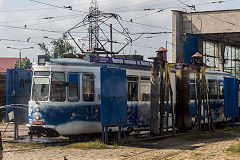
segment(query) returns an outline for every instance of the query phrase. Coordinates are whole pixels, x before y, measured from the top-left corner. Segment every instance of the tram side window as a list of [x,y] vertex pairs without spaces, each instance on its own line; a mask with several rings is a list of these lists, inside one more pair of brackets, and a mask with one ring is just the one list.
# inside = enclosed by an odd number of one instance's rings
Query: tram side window
[[140,93],[141,91],[140,96],[140,100],[143,101],[150,101],[150,97],[151,87],[150,78],[146,77],[141,77],[140,88]]
[[33,82],[32,97],[33,101],[46,101],[48,100],[49,90],[49,78],[41,77],[38,77],[34,78]]
[[217,99],[217,80],[208,80],[209,89],[209,93],[210,99]]
[[127,87],[126,85],[127,91],[127,101],[138,101],[138,77],[127,77]]
[[69,87],[68,88],[68,100],[73,102],[77,102],[79,99],[79,74],[77,73],[69,73],[68,76]]
[[90,73],[84,73],[83,75],[83,79],[82,84],[83,82],[82,86],[83,84],[83,101],[88,101],[86,102],[94,101],[94,94],[95,96],[94,91],[94,75]]
[[196,98],[196,88],[195,84],[196,84],[194,80],[190,80],[190,98],[191,100],[195,100]]
[[219,81],[219,99],[224,99],[223,86],[223,81]]
[[61,102],[65,101],[66,97],[66,88],[65,77],[65,73],[63,72],[53,72],[51,76],[52,76],[51,84],[50,99],[51,101],[56,102]]

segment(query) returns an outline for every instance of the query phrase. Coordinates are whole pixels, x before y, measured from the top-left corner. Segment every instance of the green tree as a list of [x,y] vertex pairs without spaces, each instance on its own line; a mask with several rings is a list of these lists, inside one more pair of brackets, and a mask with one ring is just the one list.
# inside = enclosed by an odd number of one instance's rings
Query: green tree
[[[32,64],[29,58],[26,57],[21,59],[21,68],[24,69],[31,69],[32,65]],[[20,67],[19,66],[20,61],[18,60],[17,60],[14,66],[16,67]]]
[[58,57],[63,57],[63,53],[70,53],[75,54],[76,52],[76,51],[75,47],[70,44],[67,40],[68,36],[65,34],[63,34],[61,38],[55,39],[51,41],[52,47],[51,51],[46,47],[45,43],[40,43],[38,44],[40,48],[44,53],[50,57],[52,57],[53,53],[57,53],[58,55]]
[[38,44],[40,48],[45,54],[46,55],[50,57],[51,57],[51,52],[50,54],[49,50],[44,43],[38,43]]

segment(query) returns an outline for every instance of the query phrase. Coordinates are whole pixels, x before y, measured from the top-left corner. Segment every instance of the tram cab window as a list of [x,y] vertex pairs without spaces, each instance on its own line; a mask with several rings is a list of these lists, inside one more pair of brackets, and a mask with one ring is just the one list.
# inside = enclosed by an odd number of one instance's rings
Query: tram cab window
[[223,81],[219,81],[219,99],[223,99],[224,98],[223,87]]
[[82,83],[83,87],[82,85],[83,91],[83,101],[88,101],[86,102],[94,101],[94,94],[95,96],[94,89],[94,75],[90,73],[84,73],[82,79],[83,79],[82,81],[83,85]]
[[138,101],[138,77],[127,77],[127,87],[126,85],[127,91],[127,101]]
[[66,92],[65,73],[63,72],[53,72],[51,76],[51,87],[50,96],[50,100],[54,102],[61,102],[65,101],[66,97]]
[[196,98],[196,85],[195,80],[190,80],[190,98],[191,100],[195,100]]
[[79,99],[79,74],[77,73],[69,73],[68,76],[68,80],[69,84],[68,89],[68,100],[74,102],[78,101]]
[[218,96],[217,91],[217,80],[208,80],[209,90],[209,95],[210,97],[208,98],[213,99],[217,99],[217,94]]
[[33,83],[32,96],[32,100],[35,101],[46,101],[48,100],[49,90],[49,78],[45,77],[37,77],[33,79]]
[[36,76],[49,76],[50,74],[50,72],[46,71],[35,71],[34,74]]
[[140,88],[140,100],[143,101],[150,101],[150,99],[151,85],[150,78],[148,77],[141,77]]

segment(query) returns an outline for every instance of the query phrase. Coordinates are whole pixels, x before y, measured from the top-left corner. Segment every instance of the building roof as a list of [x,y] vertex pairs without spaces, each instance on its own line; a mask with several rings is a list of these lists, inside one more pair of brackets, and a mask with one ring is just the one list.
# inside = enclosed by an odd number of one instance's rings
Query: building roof
[[162,47],[161,47],[155,52],[166,52],[168,50],[166,49]]
[[180,10],[172,10],[172,12],[180,12],[184,14],[198,14],[201,13],[199,14],[208,13],[214,13],[215,11],[215,13],[230,12],[239,12],[240,10],[240,9],[228,9],[224,10],[210,10],[195,12],[187,12]]
[[0,57],[0,72],[7,72],[5,71],[9,68],[14,68],[14,64],[15,64],[18,59],[19,61],[19,58],[14,58],[4,57]]
[[203,57],[203,55],[198,52],[196,53],[191,57]]

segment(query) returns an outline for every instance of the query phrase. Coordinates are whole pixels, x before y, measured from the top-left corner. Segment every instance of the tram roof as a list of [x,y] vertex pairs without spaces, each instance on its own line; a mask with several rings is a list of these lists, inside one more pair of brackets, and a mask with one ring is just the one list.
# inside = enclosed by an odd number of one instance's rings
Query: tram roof
[[[105,66],[121,68],[127,69],[150,70],[152,65],[152,62],[148,61],[143,61],[127,59],[118,58],[104,57],[99,57],[90,55],[90,56],[83,59],[77,58],[57,58],[51,59],[45,63],[50,65],[53,64],[67,65],[82,66],[90,66],[88,67],[95,66]],[[217,74],[228,75],[230,74],[225,72],[219,71],[207,70],[207,73],[210,74]]]
[[152,65],[150,61],[143,61],[124,59],[119,58],[101,57],[91,56],[83,59],[77,58],[57,58],[51,59],[46,62],[47,65],[55,64],[64,65],[83,66],[90,66],[88,67],[95,66],[105,66],[130,69],[134,69],[149,70],[151,69],[151,65]]

